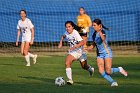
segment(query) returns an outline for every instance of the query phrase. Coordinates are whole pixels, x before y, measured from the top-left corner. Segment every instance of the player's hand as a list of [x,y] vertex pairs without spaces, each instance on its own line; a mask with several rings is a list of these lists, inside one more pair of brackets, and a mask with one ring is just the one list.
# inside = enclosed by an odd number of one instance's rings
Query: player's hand
[[85,34],[87,33],[86,29],[82,29],[84,35]]
[[33,45],[33,42],[31,40],[30,45]]
[[88,51],[92,50],[93,48],[92,44],[91,46],[90,46],[87,48],[85,49]]
[[18,46],[18,41],[16,41],[16,46]]

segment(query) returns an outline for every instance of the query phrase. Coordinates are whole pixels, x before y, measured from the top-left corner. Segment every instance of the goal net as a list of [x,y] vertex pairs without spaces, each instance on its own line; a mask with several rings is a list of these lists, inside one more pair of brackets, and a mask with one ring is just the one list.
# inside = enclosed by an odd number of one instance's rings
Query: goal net
[[[31,48],[31,51],[41,55],[43,56],[50,55],[60,55],[65,54],[68,48],[68,44],[64,41],[64,46],[62,49],[58,49],[58,43],[61,36],[65,31],[65,27],[64,25],[65,21],[70,20],[74,22],[76,22],[76,18],[78,15],[79,11],[79,7],[84,7],[86,11],[86,12],[91,18],[93,20],[96,18],[100,18],[103,22],[104,25],[110,28],[110,31],[106,31],[108,40],[109,40],[109,44],[113,51],[114,55],[123,55],[121,56],[130,55],[134,55],[139,56],[140,50],[140,1],[138,0],[83,0],[8,0],[10,1],[5,0],[1,0],[0,7],[0,20],[1,18],[0,27],[1,31],[0,32],[0,56],[4,56],[7,55],[12,56],[15,54],[20,53],[20,47],[15,47],[15,43],[17,34],[17,28],[16,30],[17,23],[20,17],[19,16],[19,11],[24,8],[27,12],[27,17],[31,20],[35,27],[35,37],[34,44]],[[93,28],[90,28],[90,31],[88,41],[88,45],[90,45],[92,40],[92,38]],[[88,53],[89,55],[95,53],[95,49],[94,51]],[[20,40],[21,42],[21,37]]]

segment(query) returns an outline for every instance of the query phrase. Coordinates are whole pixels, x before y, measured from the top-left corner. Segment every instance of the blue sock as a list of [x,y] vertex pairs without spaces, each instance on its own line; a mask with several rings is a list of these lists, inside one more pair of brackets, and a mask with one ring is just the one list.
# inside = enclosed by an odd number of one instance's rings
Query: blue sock
[[120,71],[119,68],[111,68],[112,73],[115,73]]
[[107,75],[104,71],[101,75],[110,83],[114,82],[114,80],[108,75]]

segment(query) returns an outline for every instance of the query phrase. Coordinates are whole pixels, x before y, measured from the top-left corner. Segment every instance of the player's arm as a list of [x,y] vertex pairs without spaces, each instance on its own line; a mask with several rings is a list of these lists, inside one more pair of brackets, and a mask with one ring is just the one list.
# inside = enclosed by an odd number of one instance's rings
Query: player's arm
[[17,34],[16,46],[18,46],[19,39],[20,35],[20,29],[18,29]]
[[62,46],[63,41],[65,37],[65,35],[62,35],[59,43],[58,48],[61,48]]
[[102,40],[103,41],[104,41],[106,37],[105,34],[105,32],[104,34],[101,30],[99,33]]
[[92,26],[92,22],[89,16],[87,16],[88,27],[91,27]]
[[32,45],[34,41],[34,27],[33,27],[30,29],[32,34],[31,35],[31,40],[30,45]]
[[30,26],[31,34],[32,32],[31,36],[31,40],[30,45],[32,45],[34,41],[34,26],[31,21],[32,20],[28,20],[28,25]]
[[92,50],[95,46],[96,45],[94,41],[93,44],[88,47],[87,49],[88,51]]
[[78,25],[78,17],[77,15],[76,21],[76,25]]
[[87,20],[88,26],[86,28],[82,29],[83,31],[83,33],[88,33],[86,32],[90,30],[89,29],[92,25],[92,24],[91,20],[89,16],[87,16]]

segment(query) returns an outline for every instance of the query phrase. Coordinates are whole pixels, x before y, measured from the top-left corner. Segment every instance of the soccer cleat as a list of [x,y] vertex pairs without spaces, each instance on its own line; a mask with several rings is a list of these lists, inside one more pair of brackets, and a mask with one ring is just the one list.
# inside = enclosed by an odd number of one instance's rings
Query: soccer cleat
[[119,85],[118,84],[117,82],[113,82],[111,85],[111,87],[115,87]]
[[27,63],[26,66],[29,67],[30,65],[30,63]]
[[118,67],[120,71],[120,73],[124,75],[124,76],[128,76],[128,74],[122,67]]
[[36,64],[37,55],[34,55],[33,60],[33,64]]
[[68,80],[67,83],[69,85],[73,85],[73,80]]
[[92,67],[90,72],[89,70],[89,74],[91,78],[92,77],[94,72],[94,68]]

